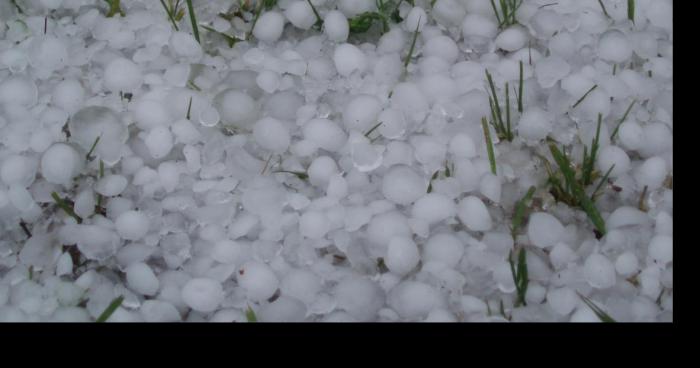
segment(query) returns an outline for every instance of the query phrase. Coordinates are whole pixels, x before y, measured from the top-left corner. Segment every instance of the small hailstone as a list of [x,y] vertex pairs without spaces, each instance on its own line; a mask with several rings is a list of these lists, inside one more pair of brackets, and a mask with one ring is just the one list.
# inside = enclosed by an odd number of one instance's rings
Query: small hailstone
[[601,322],[599,318],[592,309],[587,306],[580,306],[571,316],[569,322],[578,323],[597,323]]
[[307,30],[313,26],[316,22],[316,18],[312,8],[307,1],[295,1],[288,5],[284,12],[287,19],[296,27],[302,29]]
[[625,34],[618,30],[609,30],[601,35],[598,44],[598,52],[600,58],[614,63],[623,63],[631,57],[633,52],[631,44]]
[[13,76],[5,79],[0,84],[0,105],[6,104],[7,105],[18,105],[28,107],[32,106],[37,102],[38,92],[36,84],[30,79],[19,76]]
[[435,323],[446,323],[457,322],[457,318],[448,310],[443,308],[437,308],[439,309],[434,309],[429,313],[424,322]]
[[620,276],[626,277],[630,276],[639,269],[639,265],[638,260],[636,256],[633,252],[629,251],[618,256],[615,262],[615,269]]
[[498,176],[494,175],[491,173],[487,173],[482,176],[479,187],[481,194],[490,200],[496,203],[500,203],[501,193],[501,182]]
[[73,264],[71,256],[68,252],[64,252],[57,261],[56,266],[56,276],[60,276],[67,275],[71,274],[73,269]]
[[364,72],[368,65],[367,58],[363,51],[362,51],[354,45],[347,43],[336,46],[333,58],[336,69],[341,76],[346,77],[356,71],[361,73]]
[[415,32],[417,29],[419,33],[422,31],[424,26],[428,21],[428,17],[424,9],[418,6],[414,6],[408,13],[405,17],[403,24],[403,29],[408,32]]
[[422,219],[426,221],[430,224],[435,224],[452,217],[456,215],[456,206],[453,200],[443,194],[435,193],[428,193],[415,202],[411,211],[412,217]]
[[285,296],[281,296],[271,303],[263,306],[257,314],[258,320],[261,322],[302,322],[307,314],[307,309],[305,304],[296,298]]
[[468,196],[460,201],[457,208],[457,214],[460,220],[465,224],[467,228],[473,231],[486,231],[492,228],[492,221],[488,210],[482,200],[474,196]]
[[657,235],[650,240],[648,252],[651,259],[657,263],[662,266],[666,266],[666,264],[673,261],[673,239],[671,236],[661,235]]
[[319,156],[313,160],[307,171],[311,184],[318,186],[325,187],[328,183],[331,177],[333,176],[338,172],[338,168],[335,160],[328,156]]
[[201,58],[203,54],[203,51],[201,46],[194,37],[194,36],[187,32],[180,31],[178,32],[174,32],[170,38],[169,43],[170,48],[177,56],[190,59],[197,60]]
[[513,26],[503,31],[496,37],[495,42],[496,46],[501,49],[510,52],[516,51],[523,48],[526,43],[528,38],[527,34],[523,28],[519,26]]
[[205,313],[211,312],[217,309],[224,299],[224,292],[220,282],[209,278],[193,278],[184,285],[181,292],[181,298],[187,305],[194,310]]
[[545,298],[547,289],[538,283],[530,283],[527,288],[526,293],[525,299],[527,303],[534,304],[541,304]]
[[257,261],[247,261],[240,269],[237,274],[238,284],[246,291],[246,295],[253,301],[262,301],[268,299],[273,296],[278,287],[279,283],[276,275],[268,265]]
[[147,216],[141,212],[132,210],[124,212],[116,219],[115,224],[118,233],[122,238],[130,240],[138,240],[142,238],[147,234],[149,227],[149,220]]
[[144,141],[152,157],[158,159],[165,157],[169,153],[173,146],[173,137],[169,128],[162,126],[158,126],[149,132]]
[[144,130],[149,130],[159,126],[168,126],[171,122],[171,118],[169,113],[165,106],[159,101],[148,99],[142,99],[134,103],[132,108],[134,119],[137,126]]
[[5,184],[9,186],[16,185],[27,187],[33,182],[36,174],[36,161],[27,157],[19,155],[12,155],[5,158],[3,162],[0,165],[0,177]]
[[116,196],[122,193],[127,186],[128,180],[124,176],[120,175],[108,175],[100,179],[99,179],[95,185],[95,191],[100,194],[106,196],[111,197]]
[[389,306],[393,309],[403,318],[412,320],[427,316],[429,312],[438,307],[442,307],[446,305],[443,295],[433,287],[425,283],[413,281],[405,281],[395,287],[390,291],[387,299]]
[[239,265],[246,256],[246,248],[240,243],[226,239],[216,242],[210,254],[211,258],[218,262],[228,264],[234,264]]
[[381,104],[378,98],[372,95],[365,94],[361,94],[352,99],[345,107],[343,110],[343,123],[348,130],[356,129],[364,132],[366,130],[371,128],[376,122],[377,116],[381,110]]
[[375,7],[375,3],[371,0],[338,0],[338,8],[346,17],[350,18],[365,12],[370,11]]
[[85,91],[81,83],[75,79],[65,79],[55,85],[52,94],[52,104],[71,114],[77,111],[82,104],[85,97]]
[[648,159],[634,171],[634,177],[639,188],[643,188],[644,186],[648,186],[648,190],[651,191],[658,189],[663,183],[666,178],[668,168],[664,159],[657,156],[655,156]]
[[405,275],[414,269],[420,260],[420,256],[418,248],[414,241],[410,237],[402,236],[395,236],[397,237],[392,237],[388,245],[387,254],[385,260],[385,264],[390,271],[398,275]]
[[453,269],[459,262],[465,250],[465,246],[455,235],[448,233],[438,233],[429,238],[424,245],[423,258],[424,262],[433,261],[441,262]]
[[44,152],[41,161],[41,172],[45,179],[50,183],[68,185],[75,176],[79,174],[83,167],[84,163],[84,158],[80,156],[76,150],[69,145],[62,143],[56,143]]
[[627,206],[621,206],[614,210],[606,220],[606,227],[609,229],[614,229],[626,226],[642,225],[649,222],[649,215],[635,207]]
[[306,269],[294,269],[287,274],[281,282],[280,288],[283,295],[287,295],[295,298],[307,304],[311,304],[322,287],[322,281],[316,274]]
[[253,123],[258,108],[255,100],[247,94],[243,92],[231,89],[223,92],[216,97],[221,118],[226,123],[235,125],[235,126],[244,128]]
[[411,203],[418,199],[426,192],[427,186],[426,180],[408,166],[402,165],[395,165],[387,171],[382,182],[382,194],[388,199],[398,204],[406,205]]
[[144,263],[138,262],[127,267],[126,274],[127,283],[132,290],[140,294],[150,296],[155,295],[159,288],[159,281],[150,267]]
[[256,84],[263,90],[268,93],[274,92],[280,85],[280,79],[279,74],[273,71],[269,70],[263,70],[257,75],[256,80]]
[[662,154],[671,149],[673,141],[673,134],[667,125],[660,122],[648,124],[643,128],[645,140],[644,144],[640,150],[645,157]]
[[276,11],[268,11],[261,14],[253,30],[253,36],[260,41],[271,43],[277,41],[282,34],[284,27],[285,19],[282,14]]
[[334,292],[338,308],[345,311],[358,320],[363,321],[371,321],[375,319],[378,311],[385,304],[385,293],[376,283],[366,278],[353,276],[349,276],[341,281],[335,288]]
[[276,119],[269,117],[264,117],[255,124],[253,131],[253,136],[258,144],[262,147],[276,153],[282,153],[288,148],[291,140],[289,131],[286,125],[282,122]]
[[324,32],[329,39],[330,40],[336,42],[342,42],[346,41],[349,34],[349,24],[347,19],[343,13],[336,10],[332,10],[325,14],[323,25]]
[[548,88],[552,87],[560,80],[568,75],[571,70],[571,66],[566,61],[555,55],[550,55],[550,56],[543,58],[536,62],[535,69],[535,74],[538,84],[543,88]]
[[493,38],[498,33],[498,25],[490,18],[480,14],[471,13],[467,14],[462,23],[462,34],[466,40],[472,36],[477,36],[487,38]]
[[160,163],[157,170],[157,175],[161,185],[162,185],[166,192],[172,192],[177,186],[179,182],[180,171],[177,164],[172,161],[169,161]]
[[593,288],[606,289],[615,285],[616,279],[615,267],[611,261],[606,256],[596,253],[589,256],[586,260],[583,267],[584,278]]
[[327,217],[323,213],[315,211],[307,211],[299,218],[299,231],[302,236],[313,239],[321,239],[327,234],[330,229],[330,223]]
[[445,26],[459,26],[463,20],[466,14],[466,10],[460,1],[456,0],[437,0],[434,4],[431,11],[431,15],[435,18],[437,22]]
[[602,172],[605,173],[614,165],[609,175],[612,179],[628,172],[630,165],[630,160],[626,152],[617,146],[609,145],[600,150],[597,162],[598,169]]
[[452,64],[456,61],[459,55],[459,50],[454,40],[448,36],[441,35],[439,36],[433,37],[427,40],[423,48],[423,54],[426,56],[436,56]]
[[558,219],[550,214],[543,212],[537,212],[530,215],[527,231],[528,237],[532,244],[540,248],[547,248],[552,246],[561,240],[564,235],[565,231],[564,227]]
[[165,301],[152,299],[144,301],[140,308],[141,315],[146,322],[176,322],[181,321],[181,316],[173,304]]
[[51,237],[41,234],[35,234],[27,240],[22,247],[21,251],[19,253],[19,259],[22,264],[42,268],[52,263],[52,257],[53,249]]
[[336,152],[342,148],[347,140],[347,135],[340,126],[331,120],[317,118],[319,119],[313,119],[304,125],[302,129],[305,139],[312,141],[319,147],[327,151]]
[[518,135],[527,140],[538,141],[544,139],[552,131],[553,125],[551,116],[545,111],[537,107],[533,107],[525,110],[522,115],[517,126],[518,126]]
[[467,134],[462,133],[458,133],[451,138],[449,144],[449,152],[458,157],[465,158],[471,158],[475,157],[477,153],[475,144],[472,138]]
[[550,289],[547,294],[547,302],[551,308],[553,310],[560,315],[567,315],[571,313],[578,303],[579,299],[574,290],[567,287],[562,287],[564,288]]
[[113,60],[105,67],[104,76],[104,86],[109,90],[116,93],[121,92],[129,92],[137,90],[143,82],[143,78],[141,70],[135,63],[130,60],[123,58],[118,58]]

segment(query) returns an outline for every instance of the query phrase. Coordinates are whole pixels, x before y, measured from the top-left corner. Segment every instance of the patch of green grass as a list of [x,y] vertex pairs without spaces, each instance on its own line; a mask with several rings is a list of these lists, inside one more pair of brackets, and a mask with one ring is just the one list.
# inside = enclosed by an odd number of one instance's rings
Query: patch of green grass
[[494,175],[497,175],[495,157],[493,148],[493,144],[491,138],[489,129],[486,118],[482,116],[482,127],[484,134],[486,145],[491,170]]
[[216,30],[213,28],[205,25],[201,25],[202,28],[208,31],[216,34],[222,37],[226,40],[229,47],[232,48],[237,42],[242,41],[237,38]]
[[[390,28],[389,23],[390,20],[397,23],[402,20],[398,12],[399,6],[403,0],[396,2],[393,0],[374,0],[378,11],[372,12],[364,12],[348,20],[350,33],[365,33],[377,22],[382,25],[382,34],[388,32]],[[413,0],[410,0],[409,3],[413,3]]]
[[527,305],[525,298],[529,282],[526,252],[524,248],[521,248],[518,254],[517,266],[513,260],[513,251],[509,252],[508,260],[516,289],[516,300],[514,306],[517,307],[521,305]]
[[76,220],[78,224],[82,224],[82,218],[75,213],[73,209],[66,201],[66,200],[60,197],[57,192],[52,192],[51,195],[54,200],[59,208],[60,208],[68,215],[72,217]]
[[577,292],[578,295],[587,306],[594,312],[601,322],[609,323],[613,323],[618,322],[599,307],[592,301],[588,298]]
[[179,8],[181,0],[177,0],[173,4],[173,0],[168,0],[168,4],[163,0],[159,0],[174,27],[176,31],[179,31],[179,27],[176,23],[184,17],[184,8],[182,9]]
[[491,5],[495,15],[499,24],[499,28],[505,28],[518,23],[516,19],[516,13],[518,9],[522,4],[524,0],[499,0],[500,10],[496,5],[494,0],[490,0]]
[[627,3],[627,11],[628,19],[635,23],[634,19],[635,17],[635,0],[628,0]]
[[106,322],[116,310],[122,303],[124,299],[123,295],[116,298],[115,298],[100,315],[96,320],[97,324],[98,323]]
[[512,220],[511,233],[513,240],[515,240],[518,232],[524,221],[526,212],[528,205],[532,198],[536,190],[536,186],[531,186],[521,200],[516,203],[514,215]]
[[[492,121],[491,123],[494,127],[497,135],[500,140],[504,140],[513,141],[514,136],[511,125],[510,106],[510,102],[508,84],[506,81],[505,86],[505,101],[506,103],[505,122],[498,97],[492,77],[487,68],[485,72],[490,92],[489,99]],[[522,89],[522,83],[520,87]]]
[[255,313],[251,307],[249,305],[245,313],[247,322],[257,322],[257,317]]
[[578,99],[574,105],[573,104],[572,109],[576,108],[590,93],[598,87],[596,83],[595,85],[590,88],[582,97]]
[[125,14],[121,8],[120,5],[120,0],[105,0],[108,4],[109,8],[106,14],[106,17],[112,17],[118,14],[123,17]]
[[197,22],[195,12],[192,4],[192,0],[186,0],[189,16],[191,22],[193,33],[193,35],[197,42],[201,44]]

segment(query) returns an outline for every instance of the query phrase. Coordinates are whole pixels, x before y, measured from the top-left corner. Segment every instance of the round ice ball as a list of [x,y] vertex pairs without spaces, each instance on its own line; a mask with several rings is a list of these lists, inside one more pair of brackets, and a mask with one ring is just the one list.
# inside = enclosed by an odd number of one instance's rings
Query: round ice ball
[[343,123],[348,130],[354,129],[362,131],[369,129],[376,121],[378,115],[382,109],[380,100],[373,95],[361,94],[352,99],[345,107],[343,110]]
[[465,224],[467,228],[473,231],[486,231],[492,228],[492,220],[487,208],[481,199],[475,196],[468,196],[460,201],[457,208],[457,214],[460,220]]
[[615,285],[616,281],[616,274],[614,264],[605,256],[598,253],[593,253],[586,260],[583,267],[584,276],[586,280],[592,287],[600,289],[606,289]]
[[385,295],[383,290],[375,283],[366,278],[350,276],[342,280],[334,290],[338,309],[344,310],[359,321],[370,321],[374,319],[377,313],[385,303]]
[[220,282],[209,278],[193,278],[184,285],[181,292],[181,297],[185,304],[194,310],[205,313],[211,312],[217,309],[224,299],[224,292]]
[[47,149],[42,156],[41,163],[41,173],[48,182],[55,184],[69,185],[74,177],[78,175],[84,166],[84,158],[70,145],[62,143],[56,143]]
[[341,76],[346,77],[355,72],[361,73],[367,68],[368,64],[367,58],[363,51],[351,44],[346,43],[336,46],[333,58],[336,69]]
[[262,147],[276,153],[281,153],[287,150],[291,139],[289,131],[286,125],[281,121],[271,117],[264,117],[255,124],[253,131],[253,136],[258,144]]
[[287,19],[296,27],[302,29],[307,30],[313,26],[316,22],[316,18],[314,12],[312,8],[307,1],[294,1],[285,9],[284,13]]
[[81,83],[75,79],[65,79],[55,85],[52,94],[52,103],[56,106],[71,114],[77,111],[83,103],[85,96],[85,91]]
[[106,89],[115,93],[121,92],[129,92],[134,91],[140,87],[143,82],[143,77],[140,67],[130,60],[123,58],[116,58],[107,64],[105,68],[103,82]]
[[437,233],[439,234],[432,235],[426,242],[424,246],[423,255],[424,262],[433,261],[441,262],[451,268],[454,268],[459,262],[464,254],[465,248],[464,244],[454,235],[450,233]]
[[671,236],[663,235],[658,235],[650,240],[648,251],[650,258],[662,266],[666,266],[666,264],[673,261],[673,239]]
[[18,105],[26,107],[32,106],[37,103],[38,91],[36,84],[28,78],[20,76],[13,76],[3,80],[0,84],[0,105]]
[[332,121],[327,119],[318,118],[310,120],[302,129],[304,138],[313,142],[319,147],[325,150],[333,152],[339,151],[345,144],[347,140],[347,135],[339,125]]
[[126,268],[126,274],[127,282],[130,288],[140,294],[150,296],[155,295],[158,291],[160,283],[153,271],[149,266],[142,262],[138,262],[132,264]]
[[543,212],[537,212],[530,215],[527,231],[528,237],[532,244],[540,248],[546,248],[551,247],[561,240],[565,231],[564,227],[558,219],[550,214]]
[[385,258],[385,264],[390,271],[398,275],[405,275],[414,269],[418,264],[420,260],[420,256],[418,248],[415,242],[410,237],[404,236],[395,236],[397,237],[392,237],[388,245],[387,254]]
[[537,107],[533,107],[525,110],[522,115],[517,126],[518,135],[527,140],[539,141],[545,138],[552,130],[553,125],[551,116],[545,111]]
[[129,240],[138,240],[144,237],[147,233],[149,229],[149,219],[145,214],[139,211],[131,210],[124,212],[116,219],[115,224],[118,234],[123,238]]
[[253,30],[253,36],[260,41],[271,43],[276,41],[281,37],[284,27],[285,18],[282,14],[276,11],[268,11],[261,14]]
[[237,277],[238,283],[246,292],[247,297],[255,301],[262,301],[268,299],[273,296],[278,287],[279,283],[277,276],[269,266],[260,262],[251,260],[247,262],[239,269]]
[[600,58],[615,63],[623,63],[632,56],[632,46],[625,34],[618,30],[609,30],[601,35],[598,44],[598,51]]
[[612,168],[609,175],[612,179],[628,172],[630,165],[630,160],[626,152],[617,146],[610,145],[601,149],[598,157],[597,164],[598,168],[601,172],[605,173]]
[[224,122],[242,128],[246,128],[253,123],[258,111],[257,103],[252,97],[245,93],[234,89],[230,89],[218,94],[215,100],[222,119]]
[[347,19],[343,13],[336,10],[332,10],[325,14],[323,25],[324,32],[329,39],[330,40],[336,42],[343,42],[347,40],[349,33],[349,24]]
[[412,203],[423,195],[427,189],[427,184],[423,177],[406,165],[395,165],[387,171],[382,182],[382,192],[386,198],[398,204],[405,205]]
[[36,161],[21,155],[12,155],[4,159],[0,165],[0,177],[7,186],[17,185],[27,188],[34,180],[37,169]]

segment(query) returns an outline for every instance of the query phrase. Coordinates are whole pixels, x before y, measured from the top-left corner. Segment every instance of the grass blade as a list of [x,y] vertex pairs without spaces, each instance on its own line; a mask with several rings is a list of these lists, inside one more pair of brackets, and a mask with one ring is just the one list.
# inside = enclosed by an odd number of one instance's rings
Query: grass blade
[[90,149],[86,155],[86,159],[87,161],[91,161],[96,157],[92,156],[92,154],[95,149],[101,138],[101,136],[98,136],[95,140],[93,144]]
[[525,249],[521,248],[518,255],[517,268],[512,259],[512,249],[509,253],[508,259],[512,275],[516,289],[517,297],[514,306],[517,307],[521,305],[527,305],[525,298],[529,282],[526,253]]
[[527,204],[532,198],[535,192],[536,188],[535,186],[531,186],[525,195],[521,200],[517,202],[511,228],[511,234],[514,240],[516,239],[517,233],[521,226],[524,221],[525,212],[527,208]]
[[409,51],[409,52],[405,61],[404,62],[404,72],[406,72],[408,66],[412,58],[417,39],[417,37],[419,32],[420,20],[420,16],[419,18],[414,33]]
[[257,317],[255,313],[251,307],[249,305],[248,308],[245,313],[247,322],[257,322]]
[[369,135],[380,126],[384,123],[383,122],[379,122],[364,134],[365,137],[369,138]]
[[628,0],[627,3],[627,9],[628,19],[635,23],[634,19],[635,15],[635,0]]
[[316,18],[316,22],[314,26],[315,27],[318,29],[320,29],[323,23],[323,19],[322,19],[314,5],[312,4],[310,0],[307,0],[307,1],[311,8]]
[[495,114],[498,119],[498,125],[500,130],[503,131],[505,130],[504,121],[503,123],[502,113],[500,109],[500,106],[491,74],[490,74],[486,68],[485,72],[489,86],[490,87],[493,101],[493,109],[495,109]]
[[518,98],[518,109],[519,113],[523,113],[523,74],[524,76],[523,69],[523,64],[522,60],[520,61],[519,62],[519,90],[517,98]]
[[51,195],[54,200],[58,206],[60,208],[68,215],[72,217],[76,220],[78,224],[82,224],[82,218],[75,213],[73,209],[68,205],[64,199],[59,196],[57,192],[52,192]]
[[193,31],[194,38],[195,38],[197,42],[201,44],[196,18],[192,3],[192,0],[186,0],[187,5],[190,19]]
[[193,97],[190,97],[188,105],[188,107],[186,115],[187,120],[189,120],[191,115],[192,98]]
[[218,31],[208,26],[204,25],[200,26],[208,31],[219,35],[225,38],[230,48],[231,48],[239,41],[238,39],[234,37]]
[[594,202],[595,201],[599,191],[607,180],[612,170],[614,169],[615,165],[613,164],[601,179],[593,192],[592,191],[591,198]]
[[591,146],[590,155],[586,155],[584,152],[584,158],[582,172],[582,181],[584,187],[592,184],[593,178],[593,174],[599,148],[600,129],[602,122],[602,114],[599,113],[597,123],[596,134],[593,141]]
[[613,323],[618,322],[599,307],[588,298],[577,292],[578,295],[587,306],[594,312],[601,322],[608,323]]
[[597,88],[597,84],[596,84],[587,91],[572,107],[572,109],[576,108],[587,96],[590,93]]
[[489,130],[486,118],[483,116],[481,121],[487,147],[487,151],[491,169],[492,173],[496,176],[496,165],[494,152]]
[[106,322],[116,310],[122,303],[124,299],[123,295],[116,298],[115,298],[95,321],[99,323]]
[[160,1],[176,31],[179,31],[179,28],[173,14],[173,10],[168,8],[169,7],[165,4],[164,0],[160,0]]
[[603,0],[598,0],[599,3],[602,9],[604,14],[607,18],[611,18],[606,9],[602,1]]
[[510,102],[508,84],[506,81],[505,86],[505,93],[506,115],[506,139],[511,142],[513,138],[511,128],[511,123]]
[[491,5],[495,15],[499,24],[499,26],[503,23],[501,20],[500,16],[495,4],[494,0],[490,0]]
[[628,107],[622,117],[618,122],[616,126],[616,127],[611,135],[610,139],[613,140],[616,136],[618,132],[621,125],[626,119],[633,106],[636,102],[636,100],[633,100]]

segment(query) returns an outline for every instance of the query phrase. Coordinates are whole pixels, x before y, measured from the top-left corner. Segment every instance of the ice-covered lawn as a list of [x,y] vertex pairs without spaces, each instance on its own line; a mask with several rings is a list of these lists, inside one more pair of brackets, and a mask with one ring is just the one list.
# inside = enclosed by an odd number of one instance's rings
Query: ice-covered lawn
[[0,321],[382,321],[673,321],[673,48],[671,0],[244,0],[193,0],[165,0],[1,0],[0,5]]

